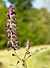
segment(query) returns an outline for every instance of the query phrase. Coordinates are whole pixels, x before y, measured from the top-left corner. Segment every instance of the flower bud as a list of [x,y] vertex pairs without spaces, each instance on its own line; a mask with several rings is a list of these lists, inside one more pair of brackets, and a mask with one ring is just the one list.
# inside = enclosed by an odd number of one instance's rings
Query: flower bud
[[11,37],[9,32],[8,34],[8,38],[10,38]]
[[27,40],[26,45],[26,49],[30,49],[30,44],[29,40]]

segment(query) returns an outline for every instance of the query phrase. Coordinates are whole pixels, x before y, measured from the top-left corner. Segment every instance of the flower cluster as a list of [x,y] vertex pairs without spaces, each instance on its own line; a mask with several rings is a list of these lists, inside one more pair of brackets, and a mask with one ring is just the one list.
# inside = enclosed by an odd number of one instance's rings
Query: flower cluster
[[18,26],[16,23],[15,25],[13,21],[16,20],[16,17],[14,17],[16,14],[13,7],[11,5],[9,8],[9,11],[7,12],[6,13],[8,17],[8,18],[4,20],[7,21],[7,26],[6,24],[7,29],[6,33],[8,36],[8,38],[7,45],[11,46],[7,49],[10,50],[13,48],[15,50],[19,49],[18,45],[19,47],[19,41],[16,39],[18,39],[17,32],[19,30],[13,27]]
[[30,42],[31,41],[27,40],[26,45],[26,52],[29,53],[30,46]]
[[26,43],[26,48],[29,49],[30,49],[30,43],[28,39]]

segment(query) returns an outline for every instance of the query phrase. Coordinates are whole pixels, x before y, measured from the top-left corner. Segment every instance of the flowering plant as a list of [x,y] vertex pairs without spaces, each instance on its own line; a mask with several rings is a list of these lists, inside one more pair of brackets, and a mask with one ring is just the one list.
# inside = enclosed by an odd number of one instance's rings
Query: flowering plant
[[[24,68],[27,68],[27,64],[26,63],[27,59],[31,57],[33,55],[41,50],[46,49],[46,46],[45,48],[37,49],[35,50],[33,54],[30,54],[30,50],[29,52],[30,46],[30,41],[28,39],[27,41],[25,45],[26,45],[26,51],[23,59],[22,59],[17,55],[16,50],[20,49],[18,38],[17,34],[18,30],[18,28],[17,29],[14,27],[18,27],[18,25],[19,24],[16,24],[12,21],[16,20],[15,14],[16,15],[14,8],[11,6],[10,5],[8,12],[6,12],[6,13],[8,17],[8,18],[4,20],[7,21],[7,26],[6,24],[7,31],[4,33],[6,33],[8,37],[7,46],[9,46],[7,49],[8,51],[12,49],[14,50],[14,54],[12,54],[12,56],[16,56],[19,60],[17,63],[18,65],[19,61],[22,61],[23,62],[22,66],[23,64]],[[28,54],[29,54],[27,58],[26,55]]]

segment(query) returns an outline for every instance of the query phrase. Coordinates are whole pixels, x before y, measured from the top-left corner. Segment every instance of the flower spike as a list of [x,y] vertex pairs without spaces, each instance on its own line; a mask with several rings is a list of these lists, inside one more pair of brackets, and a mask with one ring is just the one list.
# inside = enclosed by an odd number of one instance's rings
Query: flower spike
[[6,26],[5,26],[7,29],[6,33],[8,36],[7,46],[8,45],[9,45],[11,46],[7,49],[10,50],[13,48],[14,50],[18,50],[20,48],[15,46],[18,46],[17,33],[18,29],[14,28],[14,26],[19,26],[12,22],[18,18],[14,17],[16,14],[14,8],[11,6],[10,5],[8,12],[6,12],[6,13],[8,17],[8,18],[4,20],[8,22]]

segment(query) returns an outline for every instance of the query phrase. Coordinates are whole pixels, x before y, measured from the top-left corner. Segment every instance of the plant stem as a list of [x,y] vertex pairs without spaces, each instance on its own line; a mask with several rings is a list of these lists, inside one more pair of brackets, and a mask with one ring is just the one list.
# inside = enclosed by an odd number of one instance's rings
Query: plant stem
[[25,60],[27,53],[27,52],[26,50],[24,57]]
[[[13,45],[12,38],[12,33],[10,29],[11,40],[10,38],[10,40],[12,45]],[[12,29],[12,25],[10,21],[10,26]]]
[[24,62],[24,68],[27,68],[26,62]]
[[42,50],[47,49],[47,47],[43,48],[38,49],[40,50],[37,49],[33,54],[28,56],[25,60],[25,61],[38,52]]
[[14,49],[14,51],[15,55],[18,59],[22,61],[22,60],[17,54],[15,51]]

